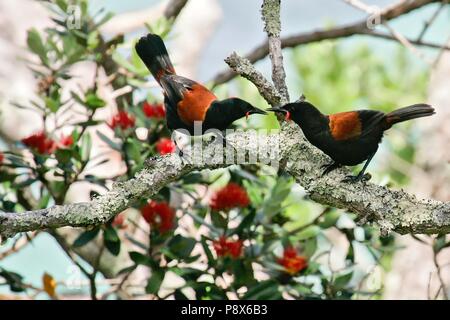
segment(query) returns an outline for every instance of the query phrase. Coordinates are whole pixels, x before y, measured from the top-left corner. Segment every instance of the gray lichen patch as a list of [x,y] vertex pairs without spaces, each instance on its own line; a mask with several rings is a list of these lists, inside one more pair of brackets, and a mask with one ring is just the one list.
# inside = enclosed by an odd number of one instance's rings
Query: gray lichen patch
[[268,33],[270,37],[271,36],[275,37],[279,37],[281,29],[280,14],[280,0],[264,0],[261,9],[262,18],[265,24],[264,31]]

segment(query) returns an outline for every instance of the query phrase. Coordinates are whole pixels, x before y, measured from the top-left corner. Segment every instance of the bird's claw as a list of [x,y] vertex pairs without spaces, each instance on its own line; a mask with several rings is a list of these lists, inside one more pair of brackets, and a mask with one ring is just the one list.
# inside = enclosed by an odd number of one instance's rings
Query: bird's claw
[[361,181],[365,182],[370,180],[371,179],[371,175],[370,173],[366,173],[363,175],[359,175],[359,174],[355,176],[351,175],[347,175],[342,181],[342,182],[347,183],[355,183]]

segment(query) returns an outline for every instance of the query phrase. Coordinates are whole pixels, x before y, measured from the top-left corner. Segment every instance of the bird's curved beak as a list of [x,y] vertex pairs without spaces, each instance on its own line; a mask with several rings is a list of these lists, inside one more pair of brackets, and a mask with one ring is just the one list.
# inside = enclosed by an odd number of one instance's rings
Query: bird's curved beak
[[263,110],[261,110],[256,108],[252,110],[247,112],[246,115],[246,119],[247,119],[249,115],[254,114],[261,114],[266,115],[267,113]]
[[274,107],[266,109],[266,111],[279,112],[284,113],[285,115],[285,120],[290,120],[290,112],[282,108],[278,107]]

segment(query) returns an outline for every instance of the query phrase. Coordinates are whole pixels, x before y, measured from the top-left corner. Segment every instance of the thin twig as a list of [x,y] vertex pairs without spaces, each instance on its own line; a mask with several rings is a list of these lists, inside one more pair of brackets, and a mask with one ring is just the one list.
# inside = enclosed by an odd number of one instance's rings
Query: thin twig
[[429,19],[430,20],[425,21],[423,28],[420,33],[418,37],[417,36],[417,41],[421,42],[425,34],[428,30],[429,28],[434,22],[438,16],[439,14],[448,2],[448,0],[444,0],[433,14]]
[[[357,35],[365,35],[377,37],[389,40],[397,41],[397,39],[391,35],[378,32],[368,28],[366,19],[358,22],[330,29],[315,30],[311,32],[301,33],[287,37],[281,38],[281,48],[292,48],[301,45],[331,39],[335,39]],[[430,3],[436,2],[439,0],[417,0],[398,3],[380,10],[380,21],[388,21],[422,7]],[[265,58],[269,53],[269,42],[266,41],[249,52],[245,57],[250,63],[254,63]],[[228,82],[239,74],[231,70],[226,70],[217,74],[211,81],[215,86]],[[438,44],[408,39],[409,42],[415,45],[426,46],[432,48],[445,48],[445,50],[450,50],[450,47]]]
[[433,250],[433,262],[436,268],[437,275],[440,283],[440,287],[436,295],[438,295],[440,290],[442,289],[442,293],[445,300],[449,300],[449,298],[447,288],[444,280],[442,274],[442,270],[437,260],[437,257],[439,253],[439,251]]
[[272,66],[272,79],[275,86],[282,98],[281,103],[284,104],[289,102],[289,95],[285,80],[286,76],[283,64],[283,57],[280,37],[281,27],[280,12],[281,0],[264,0],[261,11],[262,13],[262,18],[265,24],[264,30],[266,31],[268,37],[269,49],[269,55]]

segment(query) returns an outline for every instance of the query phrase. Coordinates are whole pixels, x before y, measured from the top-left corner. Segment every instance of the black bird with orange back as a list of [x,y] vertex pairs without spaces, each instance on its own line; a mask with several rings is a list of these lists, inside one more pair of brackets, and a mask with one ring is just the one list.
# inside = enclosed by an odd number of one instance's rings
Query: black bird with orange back
[[333,162],[324,166],[324,175],[341,166],[354,166],[366,160],[363,169],[355,176],[348,176],[342,181],[349,182],[356,182],[366,177],[364,173],[368,165],[377,151],[385,131],[391,128],[394,124],[412,119],[434,115],[434,109],[426,104],[417,104],[398,109],[388,113],[372,110],[363,110],[344,112],[328,115],[323,114],[303,97],[296,102],[287,104],[280,108],[271,108],[266,111],[282,112],[286,114],[286,119],[291,119],[299,125],[308,141],[332,158]]
[[[231,98],[219,101],[215,95],[204,86],[190,79],[177,75],[170,59],[166,48],[163,41],[158,35],[152,34],[140,38],[135,47],[138,55],[145,64],[162,88],[164,93],[166,112],[166,119],[169,130],[185,129],[192,135],[196,134],[199,135],[210,129],[217,129],[222,131],[229,127],[235,120],[254,113],[265,114],[263,110],[256,108],[249,103],[239,98]],[[202,130],[198,132],[194,132],[194,122],[202,122]]]

